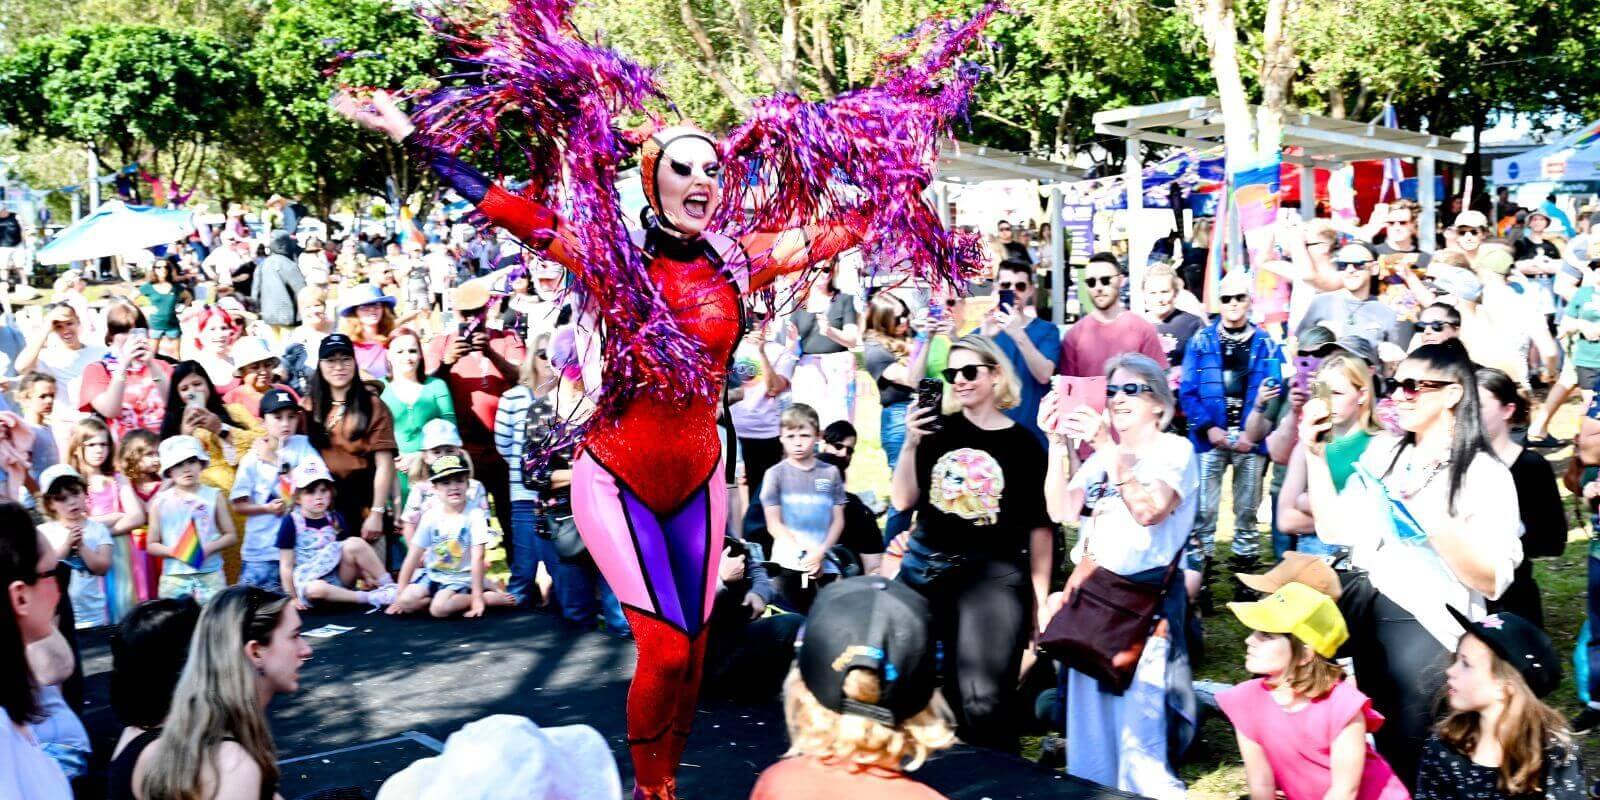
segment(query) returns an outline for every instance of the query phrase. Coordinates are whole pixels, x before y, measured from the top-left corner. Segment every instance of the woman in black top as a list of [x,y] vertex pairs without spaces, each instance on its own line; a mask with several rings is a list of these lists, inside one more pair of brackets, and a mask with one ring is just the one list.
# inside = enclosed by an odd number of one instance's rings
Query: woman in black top
[[111,704],[118,718],[125,726],[113,754],[107,779],[109,800],[134,800],[133,780],[134,768],[145,749],[159,737],[189,651],[190,642],[201,609],[192,597],[152,600],[136,606],[123,620],[110,639],[113,661],[111,677]]
[[[880,420],[880,438],[889,467],[893,471],[904,442],[905,420],[917,385],[926,372],[928,348],[925,341],[919,341],[910,335],[911,310],[903,300],[887,292],[878,292],[868,306],[864,351],[864,368],[876,382],[881,409]],[[891,509],[882,536],[886,543],[910,527],[911,513]]]
[[1047,455],[1035,436],[1002,413],[1019,401],[1019,384],[1013,367],[986,336],[968,335],[951,347],[945,377],[952,390],[944,417],[915,404],[907,418],[905,442],[893,476],[892,499],[897,510],[916,509],[921,524],[911,540],[898,577],[930,599],[933,629],[945,646],[944,691],[957,713],[960,737],[968,743],[1014,751],[1018,744],[1015,728],[1008,723],[1023,649],[1031,633],[1034,606],[1042,607],[1048,590],[1054,530],[1047,514],[1043,489]]
[[837,264],[831,261],[816,268],[821,273],[812,286],[805,310],[795,312],[792,317],[800,344],[800,356],[792,379],[792,401],[812,406],[817,411],[823,426],[839,419],[853,419],[853,391],[856,363],[851,349],[860,344],[856,310],[853,296],[836,289]]
[[1513,612],[1542,629],[1544,624],[1540,590],[1532,574],[1532,558],[1562,555],[1567,541],[1567,521],[1552,467],[1543,456],[1516,443],[1510,436],[1510,428],[1528,424],[1530,402],[1510,377],[1500,370],[1484,368],[1476,371],[1485,439],[1496,457],[1509,467],[1515,485],[1523,531],[1522,535],[1523,559],[1514,572],[1512,583],[1498,599],[1490,602],[1488,610]]
[[299,688],[299,668],[312,652],[302,637],[300,616],[287,596],[254,587],[236,586],[221,591],[202,611],[191,646],[190,657],[175,690],[170,713],[158,739],[147,748],[134,766],[132,783],[136,800],[164,800],[175,797],[236,797],[253,795],[265,800],[277,797],[278,769],[275,749],[264,711],[275,695],[293,693]]

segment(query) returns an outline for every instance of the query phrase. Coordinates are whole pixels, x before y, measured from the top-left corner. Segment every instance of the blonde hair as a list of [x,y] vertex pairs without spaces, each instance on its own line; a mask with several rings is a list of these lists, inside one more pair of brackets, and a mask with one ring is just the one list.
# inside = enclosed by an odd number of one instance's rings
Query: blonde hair
[[[422,457],[417,458],[408,475],[409,483],[414,487],[418,484],[423,482],[432,483],[429,474],[429,467],[426,463],[426,451],[421,451]],[[468,469],[468,477],[469,481],[475,478],[475,467],[470,456],[462,445],[451,445]]]
[[[791,669],[784,688],[784,709],[791,745],[784,757],[805,756],[841,760],[855,766],[914,771],[933,753],[951,746],[956,740],[952,722],[953,716],[942,695],[935,693],[928,707],[898,725],[892,726],[858,715],[842,714],[823,707],[803,682],[796,666]],[[844,677],[844,695],[856,701],[873,704],[880,700],[881,689],[877,673],[866,669],[853,669]]]
[[302,288],[296,297],[297,309],[302,316],[308,308],[317,307],[325,307],[329,296],[326,288],[312,285]]
[[[66,463],[81,474],[86,485],[93,475],[115,476],[118,471],[116,438],[106,423],[95,417],[86,417],[75,424],[68,441]],[[85,443],[100,434],[104,434],[108,443],[105,460],[101,465],[90,465],[85,459],[83,450]]]
[[225,740],[235,740],[259,767],[264,784],[276,784],[279,775],[275,746],[259,701],[256,673],[243,653],[248,641],[268,645],[288,603],[286,596],[253,587],[235,586],[220,592],[202,611],[190,645],[189,655],[174,693],[171,708],[141,786],[143,795],[152,800],[203,800],[201,792],[208,775],[220,779],[213,751]]
[[[973,332],[963,337],[951,346],[949,353],[952,357],[955,352],[964,350],[978,356],[979,361],[998,373],[995,389],[995,406],[1002,411],[1017,407],[1021,401],[1019,380],[1014,367],[1010,361],[989,338]],[[942,410],[945,415],[960,412],[959,402],[950,392],[946,392]]]
[[1174,292],[1181,292],[1186,288],[1182,279],[1179,275],[1176,268],[1165,262],[1148,267],[1143,277],[1141,287],[1147,290],[1151,279],[1166,279]]
[[[1492,677],[1505,685],[1507,694],[1506,704],[1493,733],[1503,750],[1497,784],[1501,792],[1509,796],[1544,792],[1543,777],[1546,747],[1553,742],[1570,751],[1572,747],[1570,730],[1564,717],[1539,699],[1520,673],[1507,661],[1492,651]],[[1435,727],[1441,740],[1459,752],[1469,754],[1476,750],[1479,734],[1479,712],[1451,710]]]
[[1369,433],[1377,433],[1382,429],[1376,418],[1377,393],[1372,371],[1366,361],[1355,356],[1341,353],[1329,357],[1322,362],[1315,377],[1320,381],[1325,373],[1337,372],[1347,379],[1357,391],[1365,394],[1366,401],[1358,421],[1359,427]]
[[820,418],[816,411],[810,406],[802,403],[795,403],[782,412],[780,426],[782,430],[804,428],[808,428],[815,434],[820,436],[821,430]]
[[135,429],[127,433],[120,444],[118,456],[122,473],[131,479],[159,480],[161,476],[155,473],[145,473],[142,464],[143,460],[147,455],[158,452],[160,438],[153,432],[142,429]]

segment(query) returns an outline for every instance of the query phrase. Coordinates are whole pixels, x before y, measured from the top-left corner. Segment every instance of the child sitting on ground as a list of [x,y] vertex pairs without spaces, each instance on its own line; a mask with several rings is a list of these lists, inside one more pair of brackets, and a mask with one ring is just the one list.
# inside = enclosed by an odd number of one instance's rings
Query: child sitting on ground
[[784,709],[791,745],[785,759],[763,771],[749,800],[833,800],[854,797],[900,800],[936,799],[944,796],[905,775],[921,766],[931,754],[955,744],[952,712],[939,694],[927,600],[906,585],[876,576],[860,576],[839,581],[820,591],[799,643],[795,667],[791,670],[784,691]]
[[[1367,734],[1380,728],[1384,719],[1330,658],[1349,635],[1335,599],[1302,582],[1285,582],[1269,596],[1255,603],[1229,603],[1229,608],[1252,633],[1246,640],[1245,668],[1258,677],[1215,695],[1220,708],[1234,724],[1252,800],[1272,800],[1279,790],[1289,800],[1320,800],[1326,797],[1353,797],[1359,800],[1405,800],[1408,792],[1385,760],[1368,743]],[[1327,575],[1323,587],[1337,589],[1339,582],[1325,562],[1312,559]],[[1259,579],[1272,580],[1275,576],[1270,572]]]
[[320,464],[322,459],[307,437],[299,433],[302,411],[298,398],[287,387],[273,386],[260,397],[260,409],[265,432],[241,459],[236,472],[231,493],[234,510],[245,518],[244,544],[242,550],[243,567],[239,583],[279,592],[285,589],[280,579],[280,556],[278,540],[284,518],[294,504],[294,490],[289,473],[298,464],[314,460]]
[[201,474],[209,458],[196,437],[179,435],[162,441],[158,450],[160,472],[171,484],[157,493],[150,501],[148,547],[150,555],[164,558],[158,593],[163,598],[191,596],[203,605],[226,587],[222,553],[237,541],[231,508],[219,488],[201,485]]
[[1436,726],[1434,735],[1423,747],[1414,796],[1420,800],[1496,800],[1515,797],[1541,797],[1553,800],[1581,800],[1589,796],[1581,764],[1581,755],[1564,718],[1541,700],[1562,683],[1561,659],[1548,636],[1532,623],[1512,613],[1491,614],[1473,623],[1452,607],[1451,613],[1465,630],[1447,673],[1449,713]]
[[844,530],[844,509],[847,502],[843,478],[837,467],[817,461],[816,446],[820,433],[819,417],[813,409],[803,404],[794,404],[781,415],[780,441],[785,451],[785,460],[770,468],[761,480],[760,498],[773,544],[772,560],[780,567],[774,581],[786,607],[806,614],[816,593],[816,582],[824,573],[838,571],[824,560],[829,549],[839,542]]
[[58,558],[72,568],[69,593],[76,628],[82,629],[110,624],[103,578],[111,567],[113,543],[111,531],[107,526],[89,517],[86,484],[77,470],[66,464],[57,464],[44,472],[39,483],[43,500],[40,507],[48,521],[38,528],[56,551]]
[[[468,505],[469,488],[478,482],[472,478],[470,465],[463,456],[447,455],[432,460],[428,477],[438,502],[422,515],[409,539],[409,550],[400,574],[398,598],[387,613],[411,613],[426,607],[434,617],[446,617],[463,612],[469,618],[481,616],[489,605],[512,606],[516,601],[497,586],[486,586],[486,550],[493,538],[488,526],[488,514]],[[412,582],[420,566],[422,572],[420,581]]]
[[[295,508],[281,520],[276,536],[276,546],[279,553],[279,579],[285,592],[295,599],[297,610],[308,610],[310,600],[387,606],[395,600],[397,589],[372,548],[361,537],[338,538],[344,523],[336,511],[332,510],[335,487],[333,477],[320,458],[304,458],[291,470]],[[371,588],[365,591],[355,589],[358,578]]]

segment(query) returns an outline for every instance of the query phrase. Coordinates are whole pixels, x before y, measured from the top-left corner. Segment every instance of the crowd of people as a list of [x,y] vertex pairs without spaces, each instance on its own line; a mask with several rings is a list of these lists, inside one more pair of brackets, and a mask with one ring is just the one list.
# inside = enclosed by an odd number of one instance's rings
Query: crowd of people
[[[1587,244],[1600,213],[1583,215],[1567,239],[1541,210],[1511,216],[1508,231],[1464,210],[1424,253],[1416,203],[1381,204],[1366,227],[1281,223],[1271,272],[1290,288],[1285,314],[1257,312],[1262,280],[1241,270],[1223,276],[1203,303],[1191,245],[1161,247],[1132,287],[1124,252],[1096,253],[1081,267],[1083,314],[1063,330],[1038,312],[1039,245],[1006,221],[990,236],[991,274],[964,294],[873,281],[854,252],[830,259],[790,308],[756,308],[734,349],[718,424],[729,525],[707,626],[705,691],[747,703],[783,695],[795,749],[755,787],[763,799],[878,788],[887,796],[933,796],[903,775],[952,740],[1017,753],[1023,735],[1060,734],[1068,773],[1153,798],[1184,795],[1178,768],[1207,712],[1234,723],[1251,797],[1584,797],[1577,736],[1595,726],[1600,710],[1568,722],[1543,703],[1562,680],[1530,560],[1563,553],[1568,527],[1551,461],[1551,423],[1575,388],[1591,403],[1600,374],[1600,246]],[[298,685],[301,613],[338,603],[440,617],[484,617],[490,608],[542,610],[581,628],[632,636],[629,588],[608,586],[573,519],[598,478],[563,432],[594,408],[581,309],[571,307],[566,269],[464,224],[430,223],[413,235],[321,238],[297,229],[296,203],[280,202],[154,252],[144,275],[88,289],[85,272],[64,272],[46,305],[8,294],[0,373],[0,567],[5,579],[1,751],[11,755],[0,789],[44,799],[93,776],[117,798],[272,796],[278,777],[265,703]],[[82,691],[74,631],[113,625],[113,705],[127,729],[113,754],[93,755],[74,712]],[[1225,574],[1255,679],[1211,696],[1193,681]],[[1593,507],[1600,499],[1600,408],[1587,405],[1566,485]],[[865,487],[858,449],[873,428],[885,459],[866,468],[888,480]],[[1599,616],[1600,559],[1590,559],[1590,620]],[[1600,679],[1600,644],[1589,641],[1590,680]]]

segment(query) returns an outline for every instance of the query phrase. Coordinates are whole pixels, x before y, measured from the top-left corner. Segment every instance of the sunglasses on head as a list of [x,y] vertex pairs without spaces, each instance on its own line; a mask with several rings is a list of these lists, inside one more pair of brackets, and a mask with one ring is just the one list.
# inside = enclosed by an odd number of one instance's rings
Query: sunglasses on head
[[1393,393],[1397,395],[1402,395],[1414,397],[1427,392],[1436,391],[1455,384],[1456,381],[1408,378],[1406,379],[1392,381]]
[[1117,397],[1120,394],[1125,394],[1131,397],[1142,393],[1153,392],[1152,388],[1149,384],[1141,383],[1126,383],[1121,385],[1114,384],[1108,385],[1106,389],[1106,396],[1108,399]]
[[1225,295],[1221,295],[1219,299],[1224,304],[1243,302],[1247,301],[1250,296],[1246,293],[1238,293],[1240,294]]
[[1334,265],[1337,271],[1343,272],[1355,268],[1365,268],[1371,261],[1335,261]]
[[982,372],[990,368],[987,364],[971,364],[959,368],[947,367],[942,372],[944,379],[947,383],[955,383],[958,376],[965,381],[975,381]]
[[1092,288],[1097,286],[1108,287],[1112,285],[1116,276],[1111,276],[1092,277],[1088,277],[1084,280],[1087,286]]
[[1418,322],[1414,324],[1415,330],[1419,332],[1429,331],[1434,332],[1439,332],[1444,330],[1449,327],[1454,327],[1452,323],[1445,321],[1432,321],[1430,322]]

